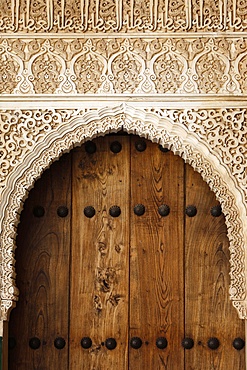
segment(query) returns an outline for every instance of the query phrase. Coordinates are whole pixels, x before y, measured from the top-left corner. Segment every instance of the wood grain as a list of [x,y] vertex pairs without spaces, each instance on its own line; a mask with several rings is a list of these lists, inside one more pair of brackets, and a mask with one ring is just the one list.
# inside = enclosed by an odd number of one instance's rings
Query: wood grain
[[[244,350],[238,351],[233,348],[232,341],[237,337],[244,337],[244,322],[238,319],[237,314],[229,299],[229,244],[223,215],[217,218],[210,216],[210,209],[219,203],[199,174],[170,152],[161,152],[158,145],[145,140],[147,147],[143,152],[136,151],[135,144],[141,138],[134,136],[109,136],[94,140],[98,150],[93,154],[85,152],[85,145],[64,156],[44,173],[31,192],[25,206],[18,231],[16,258],[17,284],[20,290],[20,301],[12,312],[9,327],[10,337],[15,337],[18,346],[9,351],[9,370],[151,370],[245,370]],[[206,346],[209,337],[217,337],[220,341],[220,348],[212,351]],[[181,343],[185,336],[193,338],[196,345],[190,350],[184,350]],[[36,336],[41,339],[41,347],[35,351],[29,348],[29,339]],[[130,347],[129,340],[136,336],[142,338],[143,346],[137,350]],[[196,205],[198,211],[196,216],[191,218],[185,215],[185,205]],[[155,346],[156,338],[165,336],[169,345],[162,351]],[[57,207],[65,204],[69,209],[69,215],[63,219],[57,216]],[[33,208],[41,204],[45,209],[45,217],[38,218],[33,216]],[[170,205],[170,214],[164,218],[159,215],[158,207],[163,204]],[[54,347],[55,337],[63,337],[66,341],[65,349],[59,350]],[[91,337],[93,344],[90,349],[83,349],[80,343],[83,336]],[[116,155],[109,149],[113,141],[120,141],[123,149]],[[112,337],[118,342],[115,350],[108,350],[105,345],[105,340]],[[97,212],[93,218],[87,218],[84,214],[85,206],[93,206]],[[109,208],[116,205],[121,208],[121,215],[115,218],[109,215]],[[134,215],[135,204],[144,204],[146,210],[143,216]]]
[[[140,138],[133,138],[131,145],[131,213],[130,268],[130,337],[140,337],[144,345],[138,350],[130,348],[130,358],[129,369],[141,370],[156,369],[182,370],[184,363],[184,355],[180,344],[184,329],[184,300],[183,291],[184,287],[183,274],[183,238],[184,234],[183,225],[183,210],[184,200],[183,171],[184,165],[182,159],[170,153],[164,153],[160,151],[157,144],[146,141],[147,149],[139,153],[135,148],[135,142]],[[165,336],[168,341],[168,346],[165,350],[157,349],[155,343],[157,338]],[[158,207],[163,204],[168,204],[171,210],[169,215],[162,218],[158,213]],[[139,203],[145,205],[146,211],[143,216],[138,216],[133,213],[134,206]]]
[[[244,369],[244,350],[238,351],[232,347],[232,341],[237,337],[244,337],[244,321],[239,320],[236,311],[229,300],[229,243],[223,214],[218,217],[213,217],[210,213],[210,208],[218,204],[213,193],[198,173],[195,173],[191,167],[186,166],[186,205],[194,204],[198,211],[196,216],[192,218],[186,217],[185,254],[185,309],[186,335],[194,338],[195,345],[193,349],[186,351],[186,370],[211,369],[209,370]],[[218,337],[221,346],[216,350],[208,349],[207,342],[210,337]]]
[[[85,153],[85,146],[74,151],[73,156],[73,174],[72,191],[73,195],[72,234],[72,252],[71,268],[73,272],[71,280],[70,299],[70,370],[84,369],[88,370],[125,369],[129,366],[127,352],[128,346],[128,309],[129,289],[128,282],[129,270],[128,266],[129,254],[129,149],[128,140],[119,136],[116,140],[122,143],[122,151],[116,155],[110,151],[110,144],[115,141],[115,137],[97,138],[97,152],[92,154]],[[92,338],[93,346],[88,350],[82,349],[80,345],[81,338],[85,336]],[[117,341],[117,347],[113,350],[107,349],[104,344],[105,340],[112,337]],[[86,206],[93,206],[97,214],[92,218],[85,217],[83,211]],[[121,208],[121,215],[115,218],[109,215],[109,208],[116,205]]]
[[[70,237],[70,214],[64,218],[57,217],[57,206],[65,205],[70,209],[71,195],[70,176],[70,156],[62,156],[60,161],[52,165],[51,169],[45,172],[30,193],[21,218],[21,222],[18,232],[16,256],[17,285],[20,290],[20,300],[11,314],[9,333],[10,337],[15,337],[17,344],[15,348],[9,351],[9,370],[29,370],[68,369],[68,293],[69,271]],[[33,337],[38,337],[41,341],[40,349],[34,350],[29,347],[29,340]],[[43,206],[45,210],[45,216],[38,218],[33,216],[33,208],[38,205]],[[58,337],[63,337],[67,344],[61,351],[55,348],[53,342]]]

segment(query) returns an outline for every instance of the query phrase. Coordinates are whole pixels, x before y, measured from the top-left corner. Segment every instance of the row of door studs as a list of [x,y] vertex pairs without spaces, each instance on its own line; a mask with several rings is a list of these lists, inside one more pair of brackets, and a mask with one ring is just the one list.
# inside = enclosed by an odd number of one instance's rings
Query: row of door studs
[[[113,351],[117,346],[117,341],[113,338],[108,338],[100,344],[108,349]],[[218,349],[220,345],[220,341],[216,337],[208,338],[207,344],[208,348],[214,350]],[[138,337],[132,337],[130,340],[130,346],[134,349],[138,349],[142,347],[143,343],[142,339]],[[246,342],[242,338],[238,337],[233,340],[232,345],[236,350],[240,350],[244,348]],[[185,337],[181,343],[184,349],[188,350],[194,348],[194,340],[189,337]],[[29,345],[31,349],[36,350],[41,347],[41,341],[38,337],[34,337],[29,340]],[[156,341],[156,347],[159,349],[165,349],[168,345],[168,340],[164,337],[159,337]],[[86,349],[90,349],[93,345],[91,337],[82,337],[81,344],[82,348]],[[63,349],[66,344],[65,338],[59,337],[54,340],[54,344],[55,348],[59,349]],[[14,338],[9,338],[9,349],[15,348],[16,342]],[[203,344],[199,340],[198,345]],[[147,345],[150,343],[146,341],[145,344]]]
[[[85,143],[85,151],[89,154],[93,154],[97,151],[97,147],[95,143],[91,141],[89,141]],[[121,152],[122,148],[122,144],[118,141],[113,141],[110,145],[110,150],[115,154]],[[142,152],[146,150],[147,145],[145,141],[145,140],[140,139],[135,142],[135,149],[140,152]],[[165,148],[161,145],[158,146],[161,152],[167,152],[170,150],[167,148]]]
[[[169,215],[170,211],[170,206],[163,204],[158,207],[158,212],[160,216],[165,217]],[[197,212],[197,208],[193,204],[186,207],[185,213],[188,217],[192,217],[196,216]],[[84,209],[84,215],[89,218],[93,218],[96,213],[96,209],[92,206],[86,206]],[[138,204],[134,206],[134,211],[135,215],[140,216],[144,215],[146,209],[143,204]],[[109,214],[113,217],[119,217],[121,213],[121,208],[116,205],[109,208]],[[36,206],[33,210],[33,215],[39,218],[44,216],[45,212],[44,207],[40,206]],[[219,217],[222,213],[221,206],[217,205],[210,209],[210,214],[214,217]],[[59,206],[57,209],[57,215],[60,217],[66,217],[68,214],[68,208],[65,206]]]

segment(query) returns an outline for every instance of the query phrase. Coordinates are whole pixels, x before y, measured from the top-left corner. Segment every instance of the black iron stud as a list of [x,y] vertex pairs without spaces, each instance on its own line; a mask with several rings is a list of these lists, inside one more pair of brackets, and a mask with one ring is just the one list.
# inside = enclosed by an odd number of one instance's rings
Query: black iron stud
[[182,340],[182,346],[186,349],[192,349],[194,345],[194,340],[192,338],[186,337]]
[[145,141],[143,140],[139,140],[135,143],[135,147],[137,151],[141,152],[145,151],[146,147],[147,146]]
[[112,142],[110,146],[110,150],[114,153],[118,153],[122,150],[122,146],[120,142],[116,141]]
[[164,204],[160,206],[159,205],[158,211],[161,216],[164,217],[168,215],[169,215],[170,211],[170,207],[168,205]]
[[39,218],[44,216],[45,212],[44,207],[40,206],[36,206],[35,208],[34,206],[33,213],[34,216]]
[[220,344],[219,340],[215,337],[213,337],[209,339],[207,343],[208,347],[213,350],[216,350],[219,346]]
[[86,217],[91,218],[95,215],[95,211],[94,207],[90,206],[88,206],[84,208],[84,214]]
[[29,344],[30,348],[35,350],[39,348],[41,344],[40,339],[36,337],[34,337],[29,340]]
[[121,211],[120,207],[115,205],[115,206],[110,207],[109,212],[109,213],[112,217],[116,217],[120,216],[121,212]]
[[186,207],[186,215],[189,217],[194,217],[197,213],[197,208],[195,206],[191,205],[190,205]]
[[168,343],[166,338],[164,337],[159,337],[158,339],[157,337],[156,344],[157,348],[161,349],[165,349],[167,347]]
[[16,341],[15,338],[11,337],[9,337],[8,342],[8,347],[10,350],[14,349],[16,345]]
[[112,350],[116,348],[117,344],[116,340],[113,338],[108,338],[107,340],[106,338],[105,344],[106,348],[110,350]]
[[245,344],[245,342],[242,338],[238,337],[234,339],[232,344],[233,346],[236,350],[240,350],[244,348]]
[[165,148],[161,145],[159,145],[159,147],[160,151],[165,153],[169,152],[169,149],[167,148]]
[[89,349],[92,345],[92,341],[90,337],[83,337],[81,341],[81,346],[85,349]]
[[65,347],[66,343],[66,341],[61,337],[59,337],[54,340],[54,344],[55,348],[59,349],[63,349]]
[[134,206],[134,213],[139,216],[142,216],[145,212],[145,206],[142,204],[138,204]]
[[94,142],[90,141],[88,141],[85,145],[85,150],[88,154],[92,154],[95,153],[97,148],[96,149],[96,144]]
[[210,211],[211,215],[214,217],[218,217],[222,214],[222,210],[220,205],[218,205],[213,207],[212,207]]
[[67,216],[68,214],[68,208],[65,206],[59,206],[57,209],[57,215],[62,218]]
[[137,337],[133,337],[132,339],[131,337],[130,344],[133,349],[138,349],[142,346],[142,342],[141,338]]

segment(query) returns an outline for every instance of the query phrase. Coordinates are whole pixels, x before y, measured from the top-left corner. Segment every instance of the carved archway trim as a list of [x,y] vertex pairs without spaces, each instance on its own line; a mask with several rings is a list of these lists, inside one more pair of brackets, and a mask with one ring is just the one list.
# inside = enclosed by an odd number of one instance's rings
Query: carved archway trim
[[197,171],[201,174],[222,205],[222,209],[226,217],[226,222],[230,244],[230,274],[231,278],[230,297],[239,314],[240,318],[247,318],[246,284],[246,257],[247,231],[244,225],[246,217],[247,194],[246,189],[246,140],[247,135],[246,118],[246,110],[238,108],[234,109],[163,109],[153,106],[149,103],[137,108],[130,104],[125,103],[114,107],[74,109],[56,109],[2,110],[1,155],[2,159],[1,178],[1,191],[2,195],[0,207],[1,245],[2,263],[1,310],[2,320],[7,320],[10,311],[18,297],[18,291],[15,285],[15,278],[14,257],[16,229],[23,203],[34,183],[48,167],[64,153],[87,140],[111,132],[116,132],[123,129],[129,133],[135,133],[172,150],[175,154],[179,155]]

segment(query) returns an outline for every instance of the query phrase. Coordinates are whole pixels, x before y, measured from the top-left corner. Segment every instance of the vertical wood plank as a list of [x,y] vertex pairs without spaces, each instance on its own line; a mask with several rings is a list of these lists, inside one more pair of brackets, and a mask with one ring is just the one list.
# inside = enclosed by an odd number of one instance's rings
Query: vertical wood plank
[[0,370],[4,369],[3,368],[3,338],[1,335],[0,340]]
[[[197,215],[192,218],[186,217],[185,256],[186,271],[185,284],[186,335],[194,338],[195,348],[186,351],[186,369],[193,370],[203,369],[218,370],[235,369],[244,370],[244,350],[238,351],[232,347],[232,341],[237,337],[244,337],[244,323],[239,318],[229,299],[229,245],[223,213],[220,217],[213,217],[210,213],[210,209],[217,204],[214,193],[210,191],[208,185],[204,182],[199,174],[194,172],[190,166],[186,166],[186,204],[197,206]],[[221,346],[216,350],[212,350],[207,347],[207,342],[210,337],[218,337]]]
[[[97,150],[94,154],[85,153],[85,145],[75,150],[73,154],[73,179],[72,260],[71,270],[72,270],[70,298],[70,338],[71,342],[70,355],[70,370],[78,370],[78,368],[87,370],[124,369],[128,368],[127,344],[128,328],[128,297],[129,293],[128,282],[129,269],[128,265],[129,257],[129,137],[109,137],[95,139]],[[90,349],[83,349],[80,345],[81,337],[91,337],[93,344]],[[93,218],[86,218],[83,211],[86,206],[93,206],[97,212]],[[117,347],[113,350],[107,349],[104,343],[106,339],[114,337],[117,342]],[[122,150],[118,153],[113,153],[110,149],[110,144],[116,140],[122,144]],[[109,208],[116,205],[121,208],[121,215],[117,217],[109,216]]]
[[0,330],[1,334],[0,339],[0,370],[8,370],[8,323],[9,325],[8,321],[2,321],[0,324]]
[[[184,352],[180,343],[184,333],[184,312],[183,291],[184,287],[183,264],[183,248],[184,238],[183,216],[184,194],[183,173],[184,165],[183,160],[170,152],[166,153],[161,152],[157,144],[146,141],[147,147],[145,151],[139,153],[135,148],[135,143],[141,139],[136,137],[132,139],[131,150],[131,208],[130,275],[130,337],[140,337],[144,343],[140,349],[130,348],[130,358],[129,369],[139,370],[144,369],[155,369],[182,370],[184,365]],[[162,350],[157,348],[155,343],[158,337],[166,337],[168,342],[167,348]],[[170,208],[170,214],[165,217],[161,217],[158,212],[158,207],[163,204],[167,204]],[[143,216],[134,215],[133,209],[136,204],[144,204],[146,210]]]
[[[53,164],[50,169],[45,172],[30,193],[21,216],[21,226],[18,231],[16,257],[17,285],[20,290],[20,298],[16,308],[12,311],[10,321],[10,338],[15,338],[16,346],[9,350],[9,370],[21,370],[68,369],[68,290],[69,268],[70,234],[70,212],[67,217],[61,218],[57,216],[57,208],[62,205],[66,205],[70,211],[71,194],[70,175],[71,164],[69,155],[64,155],[60,161]],[[54,346],[54,340],[58,337],[63,337],[66,341],[66,347],[58,351]],[[40,348],[34,350],[29,347],[29,340],[33,337],[38,337],[41,342]],[[44,207],[45,213],[43,217],[34,217],[33,208],[38,205]]]
[[[17,345],[9,351],[9,370],[83,369],[88,370],[119,369],[154,370],[196,370],[200,369],[221,370],[232,369],[245,370],[244,350],[238,351],[233,348],[232,342],[235,337],[244,337],[244,322],[238,319],[237,314],[229,300],[229,247],[223,215],[217,218],[210,216],[210,208],[217,204],[215,197],[201,177],[186,165],[186,176],[184,185],[184,164],[182,159],[170,153],[161,152],[156,144],[146,141],[147,149],[139,153],[134,146],[139,137],[109,137],[95,139],[97,150],[94,154],[85,153],[85,145],[74,150],[73,154],[63,156],[61,160],[53,165],[36,184],[25,204],[17,241],[17,284],[20,289],[20,300],[11,314],[10,325],[10,338],[15,338]],[[192,337],[196,343],[193,349],[184,351],[180,343],[184,336]],[[192,219],[185,215],[184,201],[188,205],[195,204],[199,212]],[[128,347],[129,339],[136,336],[142,338],[143,344],[139,350]],[[220,349],[212,350],[207,347],[207,340],[211,337],[217,337],[220,341]],[[30,349],[28,342],[31,337],[40,337],[42,346],[36,350]],[[35,218],[32,212],[35,205],[42,205],[45,209],[45,217]],[[69,215],[64,218],[57,217],[57,208],[60,204],[69,207]],[[93,346],[86,350],[81,347],[80,342],[83,336],[92,337]],[[165,336],[169,344],[165,350],[158,349],[155,344],[157,338]],[[169,204],[171,213],[166,217],[160,217],[158,207],[162,204]],[[96,214],[91,218],[84,217],[83,209],[89,205],[95,206]],[[144,216],[136,216],[133,211],[135,204],[144,204],[146,209]],[[63,350],[56,349],[53,342],[56,337],[62,337],[67,341]],[[109,208],[114,205],[121,206],[121,215],[116,218],[109,215]],[[105,340],[113,336],[117,342],[116,350],[107,350]],[[115,141],[122,143],[122,150],[117,154],[112,153],[109,146]],[[72,185],[73,201],[71,221],[71,159],[73,155]]]

